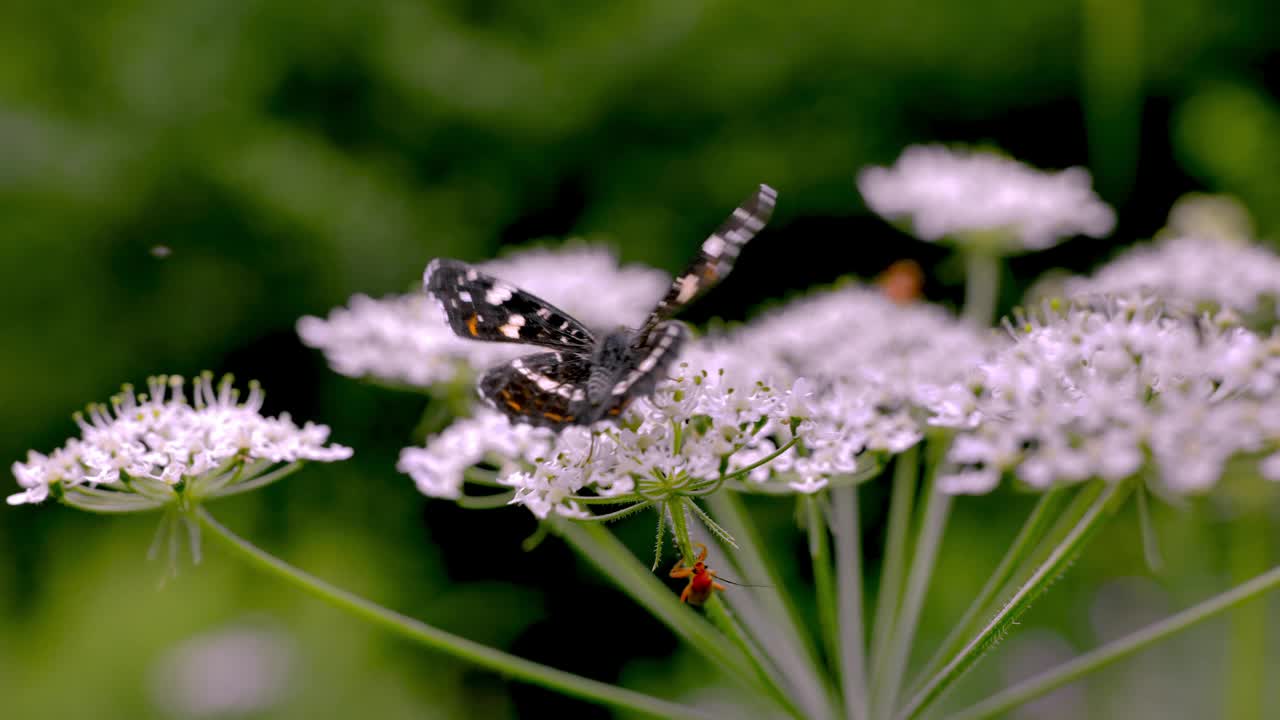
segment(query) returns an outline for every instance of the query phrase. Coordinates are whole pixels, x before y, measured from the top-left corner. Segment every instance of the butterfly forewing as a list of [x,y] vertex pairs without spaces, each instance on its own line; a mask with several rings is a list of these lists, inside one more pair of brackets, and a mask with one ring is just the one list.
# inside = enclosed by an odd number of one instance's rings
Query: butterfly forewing
[[426,291],[444,306],[446,318],[454,332],[461,337],[480,340],[528,344],[560,349],[589,350],[594,343],[594,337],[588,329],[563,311],[533,295],[478,270],[468,264],[453,260],[436,259],[428,267],[423,278]]
[[672,317],[685,306],[729,274],[742,247],[763,228],[770,218],[776,203],[776,191],[763,183],[756,192],[742,203],[703,243],[696,257],[684,271],[675,277],[669,290],[652,312],[642,329],[642,333],[647,333],[659,323]]
[[651,395],[690,336],[687,326],[669,318],[728,274],[743,245],[762,229],[772,214],[776,199],[775,190],[764,184],[702,243],[694,261],[678,277],[638,331],[619,330],[596,338],[585,326],[545,301],[457,260],[436,259],[428,267],[423,281],[428,293],[442,304],[448,323],[455,333],[464,338],[545,346],[556,351],[529,355],[488,370],[480,379],[477,390],[484,400],[517,422],[559,430],[570,425],[585,425],[619,416],[636,398]]
[[565,352],[550,352],[521,357],[487,370],[478,383],[479,394],[490,404],[516,421],[538,426],[559,429],[569,425],[591,422],[596,418],[582,416],[590,410],[586,398],[585,388],[590,371],[590,357],[582,355]]

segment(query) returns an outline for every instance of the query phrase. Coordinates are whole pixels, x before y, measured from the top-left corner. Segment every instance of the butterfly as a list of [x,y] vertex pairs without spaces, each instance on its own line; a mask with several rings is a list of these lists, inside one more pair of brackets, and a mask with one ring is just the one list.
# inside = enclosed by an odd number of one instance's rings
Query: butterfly
[[730,273],[741,248],[766,225],[776,204],[776,191],[763,184],[705,240],[689,266],[673,280],[669,289],[638,330],[623,328],[598,336],[565,312],[531,294],[458,260],[434,259],[424,272],[425,291],[443,307],[446,322],[459,337],[488,341],[525,344],[550,349],[544,352],[523,356],[484,372],[476,385],[481,398],[516,422],[556,429],[617,418],[637,398],[651,394],[689,337],[687,325],[671,317]]

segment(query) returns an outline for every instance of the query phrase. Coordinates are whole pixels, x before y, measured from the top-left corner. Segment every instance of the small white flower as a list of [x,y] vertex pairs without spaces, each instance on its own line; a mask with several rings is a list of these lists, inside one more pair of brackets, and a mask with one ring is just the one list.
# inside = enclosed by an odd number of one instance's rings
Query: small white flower
[[76,414],[82,434],[48,456],[31,451],[25,463],[14,463],[13,473],[24,492],[8,497],[9,504],[39,503],[52,494],[68,504],[88,510],[118,512],[153,509],[185,500],[194,502],[253,489],[283,477],[302,461],[331,462],[348,458],[352,449],[339,445],[326,445],[329,428],[309,423],[300,428],[285,415],[273,419],[259,414],[264,396],[255,382],[243,402],[227,377],[216,386],[210,373],[192,383],[194,406],[185,399],[182,378],[159,376],[148,381],[148,393],[139,394],[129,385],[110,404],[90,406],[87,416]]
[[[515,344],[473,341],[456,336],[444,320],[437,302],[420,292],[375,300],[360,294],[353,297],[347,307],[334,309],[326,318],[302,317],[296,329],[305,344],[321,349],[335,371],[353,377],[364,377],[387,383],[421,388],[443,383],[468,380],[473,374],[528,351]],[[554,250],[532,249],[476,266],[563,309],[592,329],[612,330],[620,324],[638,325],[667,287],[668,279],[662,271],[637,265],[620,266],[615,256],[606,248],[571,243]]]
[[856,400],[845,415],[866,411],[861,420],[867,426],[869,446],[898,453],[919,439],[926,420],[934,424],[954,426],[973,422],[972,396],[950,389],[966,380],[995,346],[993,335],[962,322],[940,307],[924,303],[897,304],[875,289],[851,285],[836,289],[813,292],[755,319],[731,336],[745,358],[781,369],[773,372],[826,381],[846,403]]
[[995,234],[1004,234],[1002,251],[1045,249],[1075,234],[1101,238],[1112,231],[1115,221],[1114,211],[1093,193],[1089,172],[1079,167],[1056,172],[1044,172],[993,152],[952,149],[937,144],[907,147],[893,167],[868,167],[859,172],[857,184],[869,207],[879,215],[892,220],[910,218],[915,235],[932,243],[946,238],[958,242],[991,242]]
[[1151,479],[1160,489],[1180,494],[1200,493],[1216,485],[1231,457],[1277,445],[1280,434],[1280,398],[1280,334],[1264,339],[1242,328],[1174,312],[1147,296],[1129,296],[1093,303],[1080,302],[1061,309],[1047,306],[1039,316],[1021,316],[1008,327],[1012,340],[981,369],[981,380],[968,386],[980,422],[954,438],[940,482],[949,492],[980,493],[993,489],[1007,469],[1030,487],[1041,488],[1098,477],[1114,482],[1138,474],[1151,457]]
[[[572,517],[585,516],[582,497],[658,499],[714,484],[723,472],[737,471],[766,458],[783,443],[790,430],[791,412],[802,404],[792,398],[793,390],[773,384],[766,375],[750,372],[738,353],[721,343],[699,342],[690,347],[669,380],[661,385],[653,398],[637,399],[614,426],[604,422],[593,428],[571,427],[558,432],[512,424],[505,416],[490,410],[480,411],[475,417],[458,421],[439,435],[429,439],[425,448],[407,448],[401,452],[400,471],[410,474],[423,492],[436,497],[459,497],[470,472],[482,464],[496,469],[492,481],[514,489],[513,501],[542,518],[553,512]],[[753,471],[749,478],[760,482],[769,475]]]
[[[1144,289],[1165,298],[1185,301],[1212,308],[1230,308],[1252,315],[1266,307],[1280,313],[1280,256],[1262,246],[1235,239],[1206,236],[1179,236],[1134,246],[1087,278],[1072,278],[1065,283],[1065,294],[1072,296],[1106,293],[1126,293]],[[1274,323],[1280,316],[1272,316],[1267,324]]]

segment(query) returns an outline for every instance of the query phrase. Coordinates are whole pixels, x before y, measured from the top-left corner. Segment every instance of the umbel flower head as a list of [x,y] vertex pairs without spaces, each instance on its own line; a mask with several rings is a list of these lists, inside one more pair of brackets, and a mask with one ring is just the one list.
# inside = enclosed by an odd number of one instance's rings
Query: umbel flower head
[[964,428],[950,448],[940,482],[951,493],[985,493],[995,487],[1007,470],[1033,489],[1097,478],[1115,482],[1139,474],[1156,490],[1166,494],[1191,494],[1209,490],[1221,477],[1228,460],[1242,454],[1271,456],[1260,465],[1263,475],[1273,475],[1280,443],[1280,335],[1260,336],[1228,321],[1171,310],[1167,304],[1143,294],[1046,305],[1039,314],[1021,314],[1006,324],[1011,341],[981,368],[980,377],[964,388],[977,412],[955,423]]
[[137,393],[129,384],[106,405],[97,404],[74,416],[82,434],[46,456],[31,450],[26,461],[13,464],[13,473],[23,491],[7,498],[10,505],[40,502],[50,496],[74,507],[99,512],[128,512],[197,504],[208,499],[240,493],[270,484],[297,469],[302,461],[333,462],[351,457],[352,449],[327,442],[330,428],[308,422],[300,428],[285,414],[275,418],[260,415],[264,395],[255,382],[242,402],[228,375],[215,385],[212,374],[206,373],[192,383],[193,403],[187,401],[181,376],[160,376],[149,379],[147,393]]
[[[525,350],[517,346],[458,338],[441,319],[438,304],[423,293],[419,292],[377,299],[361,295],[354,296],[347,307],[334,309],[326,318],[302,317],[296,330],[305,344],[321,349],[335,371],[348,376],[367,378],[389,384],[423,388],[442,383],[469,381],[475,372],[511,359]],[[637,265],[620,266],[615,255],[606,248],[571,242],[556,249],[535,248],[479,264],[479,268],[540,296],[594,329],[611,329],[618,324],[637,325],[668,284],[668,278],[659,270]]]
[[1272,325],[1280,318],[1280,257],[1267,248],[1241,239],[1210,235],[1169,237],[1131,248],[1087,278],[1074,278],[1067,281],[1065,288],[1067,295],[1132,292],[1143,289],[1162,297],[1188,302],[1206,310],[1234,309],[1248,316],[1257,316],[1266,311],[1270,318],[1257,317],[1259,324]]
[[921,440],[930,410],[951,384],[965,377],[991,347],[986,335],[925,303],[902,307],[873,290],[852,286],[807,296],[768,313],[732,332],[691,342],[667,380],[659,384],[653,396],[634,403],[615,426],[567,429],[559,433],[509,423],[503,415],[485,410],[458,421],[422,446],[404,449],[398,467],[413,478],[422,492],[433,497],[463,499],[466,484],[515,488],[511,499],[543,517],[550,512],[581,517],[592,504],[659,501],[672,494],[700,494],[722,487],[747,492],[812,493],[873,468],[879,454],[899,452]]
[[[559,432],[510,423],[505,416],[484,408],[471,418],[461,419],[421,447],[403,449],[398,468],[411,476],[426,495],[455,499],[461,496],[466,481],[514,489],[510,502],[523,505],[540,518],[552,512],[571,517],[588,517],[587,504],[654,504],[675,495],[697,495],[728,482],[763,482],[771,476],[759,463],[789,450],[795,429],[809,415],[806,386],[774,386],[760,373],[740,374],[724,362],[724,349],[704,342],[690,349],[669,380],[661,384],[653,396],[634,401],[615,426],[605,422],[593,427],[572,427]],[[851,460],[862,448],[862,437],[848,436],[845,454]]]
[[1079,166],[1058,172],[1044,172],[993,152],[952,149],[939,145],[909,146],[892,167],[865,167],[857,177],[858,187],[870,209],[889,220],[909,219],[915,236],[930,242],[946,239],[965,245],[986,245],[991,251],[1004,253],[1048,248],[1073,235],[1101,237],[1111,232],[1115,222],[1114,211],[1092,191],[1090,174]]

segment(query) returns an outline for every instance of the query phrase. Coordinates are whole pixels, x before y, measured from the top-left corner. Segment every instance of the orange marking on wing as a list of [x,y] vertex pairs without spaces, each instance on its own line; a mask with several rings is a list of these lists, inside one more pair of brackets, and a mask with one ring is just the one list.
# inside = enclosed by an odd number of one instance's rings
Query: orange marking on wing
[[478,315],[474,314],[466,321],[468,330],[473,337],[478,336],[478,330],[477,326],[478,320]]
[[505,400],[505,404],[513,410],[518,411],[522,411],[522,406],[517,402],[508,398]]
[[566,417],[557,413],[549,411],[543,412],[543,417],[550,420],[554,422],[564,422],[566,419]]

